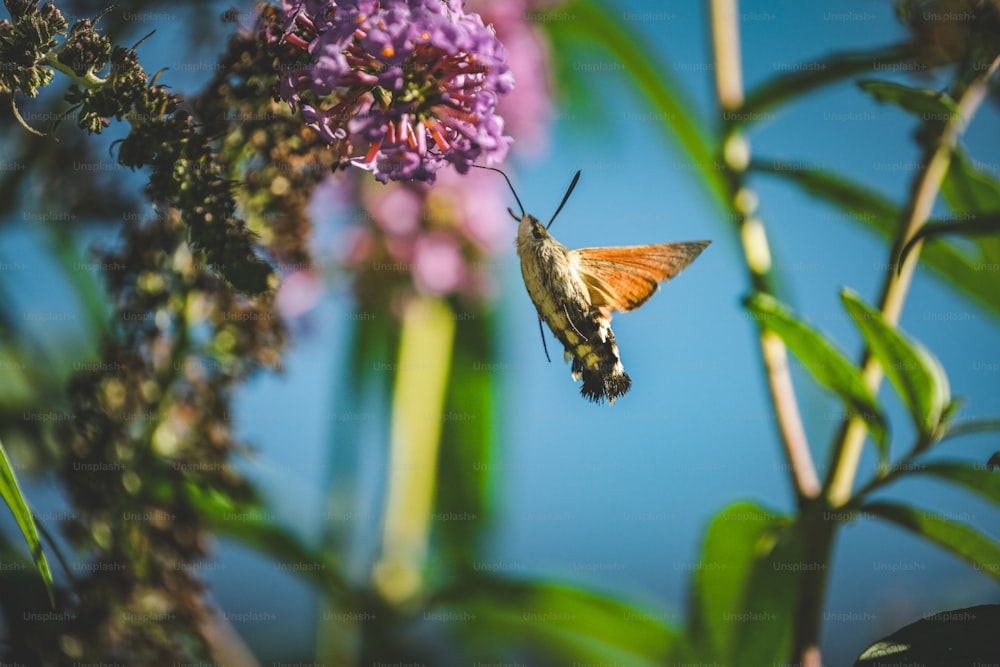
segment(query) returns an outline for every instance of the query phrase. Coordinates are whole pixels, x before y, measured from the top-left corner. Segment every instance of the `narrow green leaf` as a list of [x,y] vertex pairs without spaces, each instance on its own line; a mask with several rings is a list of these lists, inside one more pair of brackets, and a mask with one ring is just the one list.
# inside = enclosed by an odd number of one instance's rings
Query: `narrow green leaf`
[[788,348],[804,365],[817,382],[837,394],[843,401],[849,412],[864,419],[878,446],[883,463],[888,459],[888,443],[886,422],[882,411],[876,399],[866,385],[860,370],[825,336],[801,320],[786,306],[770,295],[756,292],[745,300],[745,305],[756,317],[760,325],[772,331],[782,339]]
[[475,616],[467,631],[462,632],[459,641],[469,642],[476,655],[508,656],[530,654],[546,658],[544,664],[620,664],[650,666],[665,664],[667,653],[678,633],[666,621],[668,615],[579,587],[545,581],[517,580],[491,576],[474,575],[443,591],[430,602],[430,614],[441,612]]
[[882,502],[864,504],[859,510],[886,520],[910,531],[932,543],[974,565],[979,570],[1000,581],[1000,545],[973,527],[949,519],[942,515],[920,510],[896,503]]
[[858,82],[859,88],[873,96],[879,103],[891,103],[910,113],[921,116],[928,115],[933,115],[935,120],[945,120],[958,109],[955,103],[950,97],[932,90],[914,88],[893,82],[878,80],[863,80]]
[[864,337],[872,353],[881,364],[886,374],[908,407],[915,426],[921,435],[937,439],[940,435],[939,428],[944,417],[950,413],[949,408],[951,401],[949,383],[944,370],[937,358],[919,343],[906,337],[894,326],[885,321],[881,313],[863,302],[853,290],[845,289],[840,292],[843,303]]
[[[991,215],[964,222],[931,222],[923,225],[917,233],[912,236],[902,250],[896,263],[897,271],[901,268],[907,256],[917,242],[931,238],[936,238],[946,234],[953,234],[967,236],[990,236],[1000,234],[1000,215]],[[985,256],[987,246],[980,242],[980,248],[984,250]],[[1000,269],[1000,264],[991,262],[998,265],[996,269]]]
[[761,118],[767,110],[791,100],[797,99],[812,91],[860,73],[871,72],[875,66],[893,64],[909,59],[912,50],[908,44],[898,44],[866,51],[839,53],[832,54],[814,63],[804,63],[788,72],[784,72],[769,79],[749,91],[740,113],[750,121]]
[[[659,126],[679,147],[693,166],[700,167],[696,172],[715,203],[722,211],[729,212],[728,188],[719,169],[713,168],[718,159],[707,130],[693,103],[688,99],[679,83],[670,76],[671,67],[656,56],[658,50],[624,21],[622,11],[613,11],[604,3],[593,0],[575,0],[559,6],[560,14],[573,17],[571,21],[554,20],[545,22],[543,26],[557,45],[574,40],[583,40],[588,46],[601,48],[622,65],[624,71],[637,87],[640,93],[663,118]],[[554,56],[559,57],[560,49],[556,47]]]
[[436,486],[435,511],[443,515],[468,513],[475,516],[476,520],[434,522],[435,538],[440,540],[442,557],[453,559],[450,570],[470,568],[475,560],[476,547],[484,540],[492,518],[490,501],[491,471],[496,467],[490,464],[497,428],[494,406],[494,388],[504,373],[485,369],[498,368],[494,317],[486,311],[478,311],[469,318],[457,322],[448,386],[438,465],[438,480],[449,480]]
[[[689,616],[690,628],[681,654],[676,657],[685,661],[717,661],[723,664],[769,664],[787,657],[784,646],[790,638],[787,616],[777,612],[773,600],[759,595],[760,582],[754,580],[767,576],[772,585],[777,572],[789,573],[773,564],[787,558],[787,532],[792,524],[787,518],[750,503],[736,503],[717,515],[709,527],[701,560],[693,578]],[[782,580],[783,592],[795,591],[795,586]],[[754,640],[751,633],[760,633],[759,641]],[[751,644],[758,653],[749,654]],[[777,553],[778,545],[786,545]]]
[[1000,431],[1000,419],[986,419],[982,420],[972,420],[959,423],[949,427],[942,440],[982,433]]
[[899,219],[899,210],[896,205],[886,199],[880,194],[829,169],[793,162],[756,159],[751,164],[750,169],[756,172],[781,177],[797,185],[809,194],[846,211],[850,218],[872,223],[879,229],[886,227],[894,231]]
[[[846,220],[875,232],[892,243],[898,232],[900,214],[898,208],[879,194],[832,171],[814,168],[798,163],[765,160],[752,162],[751,170],[782,178],[796,185],[812,196],[844,211]],[[1000,291],[996,287],[996,275],[983,270],[978,259],[972,260],[949,243],[939,241],[928,245],[922,250],[921,259],[941,277],[996,316],[1000,318]]]
[[987,500],[1000,506],[1000,473],[990,470],[984,465],[975,466],[966,462],[952,461],[939,461],[931,463],[918,465],[904,471],[900,474],[932,475],[952,482],[982,496]]
[[53,586],[53,578],[38,533],[34,520],[21,491],[9,459],[3,446],[0,441],[0,494],[13,515],[28,546],[37,570],[45,584],[49,597],[50,603],[55,606]]

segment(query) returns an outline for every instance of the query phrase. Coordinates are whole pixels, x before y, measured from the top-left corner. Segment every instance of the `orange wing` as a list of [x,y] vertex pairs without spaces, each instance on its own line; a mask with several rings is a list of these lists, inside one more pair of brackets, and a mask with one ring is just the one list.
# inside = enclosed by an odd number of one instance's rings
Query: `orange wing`
[[710,242],[699,241],[623,247],[587,248],[570,251],[576,260],[581,277],[588,288],[593,306],[609,311],[633,311],[647,301],[658,289],[659,283],[670,280],[695,259]]

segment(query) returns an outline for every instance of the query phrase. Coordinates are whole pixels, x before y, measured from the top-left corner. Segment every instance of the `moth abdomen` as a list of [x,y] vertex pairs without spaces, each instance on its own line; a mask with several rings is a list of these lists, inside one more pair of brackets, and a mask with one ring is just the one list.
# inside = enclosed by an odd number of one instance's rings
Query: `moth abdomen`
[[[607,399],[611,404],[620,396],[625,394],[631,388],[631,379],[624,370],[615,337],[608,321],[597,313],[591,312],[582,317],[578,326],[556,332],[572,362],[572,371],[574,379],[583,379],[581,394],[593,402],[600,403]],[[581,337],[581,330],[586,333]]]
[[619,397],[628,392],[631,386],[631,377],[623,370],[614,366],[610,369],[592,370],[585,367],[574,358],[574,370],[582,377],[583,383],[580,394],[595,403],[602,403],[605,399],[612,403]]

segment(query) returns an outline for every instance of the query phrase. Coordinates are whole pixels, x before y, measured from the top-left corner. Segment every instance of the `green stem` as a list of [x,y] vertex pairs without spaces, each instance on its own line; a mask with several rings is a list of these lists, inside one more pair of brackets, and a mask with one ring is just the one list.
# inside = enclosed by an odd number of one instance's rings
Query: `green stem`
[[792,662],[805,667],[822,667],[822,659],[819,646],[827,582],[827,565],[830,561],[835,535],[839,522],[827,517],[828,507],[823,498],[815,498],[804,508],[799,518],[805,536],[803,562],[810,565],[801,575],[798,605],[795,618],[796,626]]
[[82,75],[78,75],[70,66],[59,61],[57,50],[54,49],[48,52],[42,62],[46,65],[62,73],[84,88],[91,89],[97,88],[105,84],[107,80],[96,76],[91,70]]
[[[879,299],[879,308],[887,322],[894,325],[898,323],[918,261],[922,240],[916,241],[897,272],[891,260],[898,257],[929,218],[935,201],[949,167],[953,150],[960,136],[987,94],[989,80],[1000,64],[999,56],[984,73],[974,79],[960,96],[955,114],[944,124],[938,141],[926,149],[922,170],[917,174],[905,218],[892,248]],[[832,507],[840,507],[847,503],[850,499],[867,431],[864,421],[859,418],[846,419],[838,434],[833,450],[829,476],[825,483],[826,494]],[[862,360],[862,370],[867,386],[876,395],[883,378],[883,368],[866,348]]]
[[[771,254],[763,221],[756,214],[757,196],[745,183],[746,170],[750,163],[750,149],[736,122],[724,119],[741,117],[739,111],[745,102],[742,79],[740,55],[739,10],[737,0],[711,0],[711,25],[716,66],[716,85],[721,108],[724,113],[723,157],[731,195],[731,205],[741,228],[741,235],[752,287],[758,291],[771,294]],[[808,444],[790,374],[787,349],[780,338],[761,326],[760,333],[762,355],[778,426],[800,510],[799,522],[806,532],[806,562],[827,564],[834,535],[833,524],[822,520],[824,507],[818,475]],[[819,667],[821,663],[819,647],[820,623],[826,584],[826,567],[808,568],[801,576],[799,602],[795,619],[793,660],[806,667]]]

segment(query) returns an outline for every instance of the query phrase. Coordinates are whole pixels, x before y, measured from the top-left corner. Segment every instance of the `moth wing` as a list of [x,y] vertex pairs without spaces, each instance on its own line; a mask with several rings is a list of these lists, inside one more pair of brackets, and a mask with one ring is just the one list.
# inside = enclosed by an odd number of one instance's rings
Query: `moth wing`
[[698,241],[623,247],[585,248],[571,251],[575,258],[580,276],[587,287],[594,306],[609,311],[631,311],[644,304],[657,290],[660,282],[669,281],[694,260],[710,242]]

